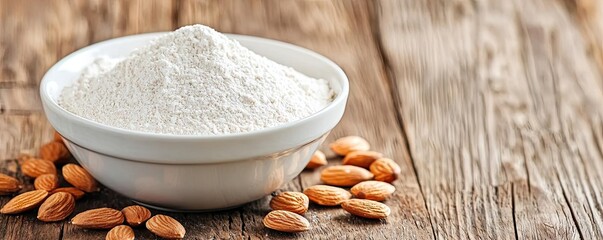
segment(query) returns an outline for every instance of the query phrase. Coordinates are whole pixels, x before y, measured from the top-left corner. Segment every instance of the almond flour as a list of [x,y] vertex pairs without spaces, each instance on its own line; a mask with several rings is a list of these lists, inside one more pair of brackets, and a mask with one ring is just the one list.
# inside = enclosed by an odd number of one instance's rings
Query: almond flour
[[72,86],[65,88],[59,100],[61,106],[72,113],[99,123],[130,130],[166,134],[189,135],[215,135],[247,132],[280,125],[304,118],[324,108],[333,99],[333,92],[326,80],[312,78],[256,54],[220,33],[202,24],[184,27],[155,39],[148,45],[136,50],[125,59],[99,59],[85,69],[81,76]]

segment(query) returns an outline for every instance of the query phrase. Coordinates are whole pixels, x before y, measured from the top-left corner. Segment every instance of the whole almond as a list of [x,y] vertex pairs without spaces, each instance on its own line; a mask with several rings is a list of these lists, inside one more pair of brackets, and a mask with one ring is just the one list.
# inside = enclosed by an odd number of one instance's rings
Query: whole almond
[[57,174],[57,171],[55,166],[53,162],[47,160],[34,158],[30,158],[25,160],[24,160],[21,165],[21,170],[24,175],[34,178],[44,174]]
[[75,164],[66,164],[62,169],[63,175],[66,181],[75,187],[83,191],[88,192],[93,192],[98,190],[97,183],[95,179],[89,174],[87,170]]
[[68,157],[69,157],[70,154],[68,150],[62,142],[55,141],[42,145],[40,148],[39,154],[41,158],[52,162],[56,163],[60,162]]
[[346,190],[338,187],[329,186],[325,185],[314,185],[304,190],[304,194],[309,198],[309,200],[317,204],[325,206],[336,206],[349,199],[352,197],[352,194]]
[[133,230],[130,226],[124,225],[120,225],[111,229],[107,234],[105,239],[108,240],[131,240],[135,239],[135,234]]
[[338,165],[336,166],[330,166],[322,170],[320,180],[329,185],[337,186],[346,187],[352,186],[360,182],[372,179],[374,174],[363,168],[355,166],[349,165]]
[[164,215],[158,214],[149,219],[146,223],[146,228],[152,232],[156,235],[163,238],[174,239],[180,239],[184,237],[186,232],[185,228],[178,221],[171,217]]
[[349,136],[337,139],[336,141],[330,144],[331,150],[337,154],[344,156],[351,152],[356,151],[367,151],[370,149],[370,145],[364,138],[357,136]]
[[342,203],[341,205],[343,209],[352,214],[360,217],[374,219],[381,219],[385,218],[389,215],[391,211],[389,207],[382,203],[375,201],[363,199],[351,199]]
[[383,157],[383,154],[378,152],[372,151],[355,151],[347,154],[344,158],[342,162],[345,165],[352,165],[364,168],[369,168],[372,163],[376,160]]
[[64,142],[62,140],[62,136],[56,131],[54,131],[53,140],[53,141],[58,142],[62,142],[60,143]]
[[66,218],[72,213],[75,208],[75,201],[74,197],[70,194],[65,192],[60,192],[53,194],[45,200],[39,208],[37,218],[42,221],[47,222],[51,222],[60,221]]
[[124,217],[122,213],[118,210],[110,208],[96,208],[98,209],[93,209],[82,212],[73,217],[71,221],[72,224],[82,228],[93,229],[109,229],[122,224],[124,221]]
[[74,187],[64,187],[60,188],[56,188],[49,193],[53,194],[59,192],[65,192],[70,194],[77,200],[81,198],[85,195],[85,192],[82,191]]
[[48,192],[44,190],[35,190],[26,192],[16,196],[10,200],[0,209],[0,213],[5,214],[15,214],[20,213],[31,210],[35,208],[41,204],[46,198],[48,196]]
[[306,166],[307,169],[314,169],[323,166],[327,164],[326,156],[325,155],[322,151],[318,150],[312,155],[312,156],[310,160]]
[[142,206],[136,205],[132,205],[134,206],[129,206],[122,209],[122,212],[125,217],[127,223],[131,226],[138,226],[148,220],[151,216],[151,212],[146,208]]
[[391,194],[395,192],[395,187],[389,183],[378,181],[364,181],[353,186],[350,190],[353,195],[358,198],[379,201],[383,201],[387,199]]
[[388,182],[390,183],[396,180],[401,171],[401,169],[399,165],[391,159],[387,158],[380,158],[375,161],[370,167],[370,171],[375,175],[375,180],[379,181]]
[[270,203],[270,207],[274,210],[284,210],[292,212],[299,214],[304,214],[308,210],[309,202],[309,198],[304,194],[300,192],[282,192],[271,199]]
[[293,233],[306,231],[310,229],[310,224],[307,219],[300,215],[295,213],[283,210],[274,210],[269,213],[265,216],[263,220],[263,224],[268,228],[279,231]]
[[0,195],[5,195],[19,191],[22,187],[20,183],[16,178],[3,174],[0,173]]
[[40,190],[52,191],[53,190],[58,187],[59,183],[59,179],[57,175],[53,174],[44,174],[39,176],[35,179],[34,184],[35,189]]

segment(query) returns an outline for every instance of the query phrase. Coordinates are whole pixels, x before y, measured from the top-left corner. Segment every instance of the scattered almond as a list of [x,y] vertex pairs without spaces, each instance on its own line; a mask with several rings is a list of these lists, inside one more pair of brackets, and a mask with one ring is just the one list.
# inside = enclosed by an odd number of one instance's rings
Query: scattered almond
[[349,136],[340,138],[331,144],[330,145],[331,150],[337,154],[344,156],[351,152],[356,151],[367,151],[370,149],[370,145],[364,138],[357,136]]
[[383,201],[387,199],[391,194],[395,192],[395,187],[389,183],[378,181],[364,181],[353,186],[350,190],[353,195],[358,198],[379,201]]
[[28,211],[35,208],[41,204],[48,195],[48,192],[44,190],[34,190],[32,191],[26,192],[16,196],[10,200],[0,209],[0,213],[5,214],[15,214],[23,212]]
[[111,229],[107,234],[105,239],[108,240],[134,240],[135,238],[135,234],[133,230],[130,226],[124,225],[120,225]]
[[77,200],[81,198],[85,195],[85,192],[82,191],[74,187],[64,187],[60,188],[57,188],[51,191],[50,194],[53,194],[59,192],[64,192],[69,193]]
[[98,190],[96,180],[89,174],[87,170],[75,164],[66,164],[62,169],[63,177],[64,175],[65,180],[75,187],[86,192],[93,192]]
[[300,192],[282,192],[271,199],[270,203],[270,207],[274,210],[284,210],[292,212],[299,214],[304,214],[308,210],[309,202],[309,198],[304,194]]
[[370,167],[370,171],[375,175],[375,180],[379,181],[388,182],[390,183],[396,180],[401,171],[401,169],[399,165],[391,159],[387,158],[380,158],[375,161]]
[[149,219],[151,216],[151,212],[146,208],[142,206],[136,205],[132,205],[134,206],[129,206],[122,209],[122,212],[125,217],[127,223],[131,226],[138,226]]
[[293,233],[306,231],[310,229],[310,224],[307,219],[300,215],[295,213],[283,210],[274,210],[269,213],[265,216],[263,220],[263,224],[268,228],[279,231]]
[[109,229],[122,224],[124,221],[124,217],[122,213],[118,210],[110,208],[98,208],[85,211],[78,214],[72,218],[71,223],[79,227],[91,229]]
[[325,185],[314,185],[304,190],[304,194],[309,198],[309,200],[320,205],[329,206],[336,206],[349,199],[352,197],[352,194],[346,190],[338,187],[329,186]]
[[325,155],[322,151],[318,150],[312,155],[312,157],[305,168],[310,169],[314,169],[323,166],[327,164],[326,156]]
[[383,219],[387,217],[391,212],[390,208],[386,205],[382,203],[375,201],[363,199],[351,199],[342,203],[341,205],[343,209],[352,214],[360,217],[374,219]]
[[39,208],[37,218],[42,221],[47,222],[51,222],[60,221],[66,218],[72,213],[75,208],[75,201],[74,197],[70,194],[65,192],[57,192],[46,199]]
[[53,141],[57,142],[61,142],[62,144],[62,136],[56,131],[54,131],[53,140]]
[[383,157],[383,154],[378,152],[372,151],[355,151],[347,154],[344,158],[342,162],[345,165],[352,165],[364,168],[369,168],[372,163],[376,160]]
[[7,175],[3,174],[0,173],[0,195],[5,195],[19,191],[22,187],[20,183],[17,179]]
[[54,163],[57,163],[67,158],[70,154],[68,150],[65,145],[61,142],[55,141],[42,145],[40,148],[39,154],[41,158],[50,161]]
[[39,176],[35,179],[34,184],[35,189],[40,190],[52,191],[53,190],[58,187],[59,183],[59,179],[57,175],[53,174],[44,174]]
[[146,223],[146,228],[152,232],[156,235],[163,238],[174,239],[180,239],[184,237],[186,232],[185,228],[178,221],[171,217],[164,215],[158,214],[149,219]]
[[347,187],[352,186],[360,182],[372,179],[374,174],[363,168],[355,166],[349,165],[339,165],[337,166],[330,166],[322,170],[320,180],[329,185],[339,186],[343,187]]
[[57,174],[57,171],[55,166],[53,162],[42,159],[33,158],[29,158],[29,159],[24,160],[21,165],[21,170],[24,175],[34,178],[44,174]]

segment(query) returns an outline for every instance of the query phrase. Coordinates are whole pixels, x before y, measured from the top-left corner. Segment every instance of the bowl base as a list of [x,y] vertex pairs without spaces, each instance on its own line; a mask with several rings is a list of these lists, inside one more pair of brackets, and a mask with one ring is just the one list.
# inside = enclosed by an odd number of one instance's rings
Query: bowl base
[[172,212],[187,213],[198,213],[215,212],[224,211],[239,208],[246,204],[243,204],[225,208],[214,209],[196,210],[179,209],[175,209],[167,208],[150,204],[142,202],[135,200],[131,200],[134,202],[140,205],[150,208],[162,211]]

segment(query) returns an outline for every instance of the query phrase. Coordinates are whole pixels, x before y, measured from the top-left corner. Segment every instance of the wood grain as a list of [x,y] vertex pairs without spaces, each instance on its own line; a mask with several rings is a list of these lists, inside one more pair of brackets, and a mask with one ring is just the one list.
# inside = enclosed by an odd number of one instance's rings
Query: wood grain
[[[366,137],[375,149],[396,160],[403,168],[402,178],[394,183],[398,190],[388,203],[393,213],[386,221],[369,221],[351,216],[341,209],[312,206],[306,216],[313,226],[313,231],[297,234],[283,234],[264,228],[260,220],[269,210],[267,197],[238,209],[223,212],[196,214],[167,213],[183,223],[190,239],[283,239],[294,238],[317,239],[603,239],[603,107],[603,59],[603,4],[593,0],[425,0],[342,0],[332,1],[260,0],[242,1],[226,0],[136,1],[102,0],[82,1],[0,0],[0,155],[0,172],[19,177],[30,190],[32,181],[19,173],[15,158],[22,152],[33,152],[52,137],[52,129],[44,117],[37,92],[40,79],[46,70],[59,59],[73,51],[92,43],[115,37],[145,32],[168,31],[185,25],[202,23],[223,32],[260,36],[297,44],[328,56],[342,67],[350,79],[351,92],[345,117],[326,141],[353,134]],[[45,224],[35,220],[35,212],[17,216],[0,215],[0,239],[96,239],[105,237],[106,231],[85,231],[64,222]],[[123,208],[132,202],[107,189],[79,200],[74,213],[97,207]],[[280,190],[300,191],[319,182],[317,172],[306,171]],[[150,232],[137,228],[136,237],[142,239],[155,239]],[[341,160],[325,148],[331,165]],[[8,197],[0,197],[0,205],[8,201]]]

